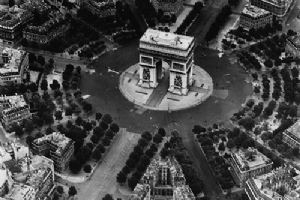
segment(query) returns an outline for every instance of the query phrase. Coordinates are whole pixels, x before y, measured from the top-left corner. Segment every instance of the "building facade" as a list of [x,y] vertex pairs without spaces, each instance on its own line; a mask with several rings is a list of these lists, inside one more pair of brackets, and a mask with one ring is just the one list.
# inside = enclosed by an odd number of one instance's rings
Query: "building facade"
[[270,12],[260,8],[253,6],[249,5],[245,7],[240,17],[240,26],[247,30],[254,29],[264,28],[267,24],[272,25],[273,21],[273,16]]
[[22,124],[23,120],[26,119],[31,119],[32,115],[30,112],[30,108],[28,104],[26,102],[23,96],[24,95],[16,95],[14,96],[1,96],[0,99],[0,115],[2,124],[5,129],[10,130],[14,124]]
[[163,159],[159,157],[153,159],[139,183],[134,190],[134,193],[130,199],[133,200],[191,200],[195,200],[195,197],[191,190],[187,184],[183,173],[181,168],[177,161],[173,158],[169,158]]
[[250,0],[251,5],[253,5],[268,11],[272,13],[274,15],[281,18],[281,17],[285,16],[289,9],[293,1],[294,0]]
[[273,162],[267,157],[261,153],[256,149],[252,148],[247,148],[249,149],[244,149],[240,150],[236,153],[232,153],[231,155],[230,164],[231,166],[230,171],[232,174],[237,184],[243,186],[248,179],[256,176],[270,172],[272,169]]
[[[139,48],[140,54],[140,59],[139,63],[140,67],[139,74],[139,80],[138,85],[142,87],[155,88],[158,86],[158,82],[162,80],[167,80],[169,83],[169,92],[187,96],[189,88],[193,83],[193,74],[194,60],[193,58],[195,45],[194,42],[194,38],[192,37],[159,31],[158,30],[148,29],[144,34],[140,40]],[[164,64],[168,64],[165,67]]]
[[66,19],[65,18],[61,13],[57,12],[51,12],[53,13],[49,14],[50,19],[41,25],[37,26],[31,25],[29,25],[24,29],[23,34],[23,38],[27,40],[29,42],[33,42],[39,44],[44,45],[48,43],[54,39],[63,35],[69,30],[70,26]]
[[10,48],[4,48],[1,55],[0,60],[0,85],[14,84],[18,84],[22,83],[23,79],[24,72],[28,67],[28,53],[22,50]]
[[152,3],[156,11],[160,10],[164,12],[165,13],[178,15],[182,11],[184,3],[184,1],[182,0],[152,0]]
[[291,172],[292,168],[287,166],[276,169],[267,174],[262,175],[255,178],[251,178],[246,182],[245,191],[250,200],[296,200],[300,199],[300,179],[299,170],[297,173]]
[[300,35],[294,35],[296,36],[292,36],[287,39],[286,48],[286,53],[290,56],[291,56],[295,58],[300,58]]
[[113,0],[87,0],[82,2],[83,6],[93,14],[96,15],[100,18],[104,18],[108,17],[115,16],[116,12],[116,8],[115,3]]
[[26,10],[17,7],[13,7],[8,10],[1,10],[0,13],[0,38],[4,44],[8,44],[11,45],[22,38],[22,31],[25,26],[29,22],[33,19],[33,17],[32,13]]
[[50,158],[54,163],[54,167],[56,171],[61,172],[65,170],[68,166],[68,164],[74,152],[74,141],[73,141],[69,138],[57,132],[53,133],[40,138],[35,139],[32,144],[32,153],[40,155],[44,155]]
[[54,177],[54,168],[53,161],[43,156],[34,156],[32,157],[28,156],[21,159],[15,160],[16,159],[9,160],[4,162],[4,168],[3,168],[6,172],[8,182],[8,190],[2,197],[7,200],[25,199],[32,200],[46,200],[51,199],[54,191],[55,186]]
[[283,133],[283,139],[282,137],[283,142],[287,144],[289,147],[294,148],[300,148],[300,120],[298,120],[298,121],[284,132]]

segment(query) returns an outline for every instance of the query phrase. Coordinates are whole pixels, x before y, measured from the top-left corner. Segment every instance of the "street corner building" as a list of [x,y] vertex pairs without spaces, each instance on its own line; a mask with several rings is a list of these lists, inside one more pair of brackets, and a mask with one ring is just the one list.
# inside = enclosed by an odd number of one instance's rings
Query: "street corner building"
[[74,141],[69,138],[58,132],[52,132],[54,133],[35,139],[32,144],[32,152],[35,154],[39,155],[43,155],[50,158],[54,163],[54,167],[56,171],[61,172],[65,170],[68,166],[68,164],[74,152]]
[[245,183],[249,178],[264,174],[270,172],[272,169],[273,162],[266,156],[258,151],[257,149],[248,147],[250,148],[246,149],[241,149],[237,152],[231,154],[230,163],[231,166],[230,171],[231,172],[236,183],[241,186],[244,186]]
[[134,193],[129,200],[195,200],[195,197],[190,188],[186,183],[186,180],[182,171],[181,167],[175,158],[171,157],[163,158],[159,157],[155,157],[151,162],[149,166],[141,179],[139,184],[134,188]]

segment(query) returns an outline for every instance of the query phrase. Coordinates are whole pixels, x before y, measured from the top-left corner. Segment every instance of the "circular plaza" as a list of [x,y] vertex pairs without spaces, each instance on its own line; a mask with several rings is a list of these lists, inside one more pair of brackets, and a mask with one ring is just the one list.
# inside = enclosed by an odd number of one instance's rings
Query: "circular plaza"
[[193,84],[186,95],[175,94],[168,91],[168,85],[169,81],[167,77],[161,80],[155,88],[145,87],[139,85],[139,63],[131,66],[121,74],[119,81],[119,88],[124,97],[131,102],[143,108],[151,110],[164,111],[176,111],[194,107],[200,104],[205,101],[208,97],[212,95],[213,89],[213,82],[211,77],[205,70],[195,64],[193,74]]

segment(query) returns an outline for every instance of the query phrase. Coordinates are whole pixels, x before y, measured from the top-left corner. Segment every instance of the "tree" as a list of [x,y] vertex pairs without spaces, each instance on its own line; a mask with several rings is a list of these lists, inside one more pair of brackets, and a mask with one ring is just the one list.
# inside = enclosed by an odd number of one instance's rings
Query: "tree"
[[113,195],[107,194],[101,199],[104,200],[113,200],[115,199],[111,196]]
[[62,111],[59,110],[55,112],[55,119],[60,121],[61,120],[63,119],[62,115]]
[[243,126],[245,129],[249,131],[253,129],[255,125],[255,122],[252,118],[248,117],[243,119],[242,118],[239,122],[239,125]]
[[80,162],[76,159],[74,159],[69,162],[69,167],[70,171],[74,174],[78,174],[80,171],[82,166]]
[[223,142],[221,142],[218,147],[218,150],[221,151],[225,151],[225,146]]
[[9,7],[13,7],[15,4],[15,0],[9,0]]
[[86,102],[84,102],[83,105],[83,110],[87,113],[91,112],[92,110],[92,105],[90,103]]
[[167,136],[166,135],[166,132],[164,128],[159,128],[158,130],[158,134],[162,136],[163,137]]
[[108,128],[108,124],[103,121],[101,121],[100,126],[103,130],[107,130]]
[[93,131],[93,135],[98,135],[96,136],[102,137],[104,135],[104,131],[100,126],[96,126],[98,127],[95,127]]
[[227,146],[230,150],[231,149],[235,146],[235,144],[234,140],[230,139],[227,141]]
[[95,119],[98,121],[101,119],[102,115],[100,112],[97,112],[95,116]]
[[15,122],[12,126],[12,131],[16,133],[14,134],[20,137],[24,134],[23,128],[19,125],[16,123]]
[[147,140],[147,141],[151,141],[152,137],[151,133],[147,131],[146,131],[142,133],[141,137]]
[[38,85],[37,87],[36,83],[31,83],[28,87],[31,92],[33,93],[38,91]]
[[75,121],[75,123],[77,126],[81,126],[83,123],[83,119],[79,116],[78,116]]
[[58,81],[54,79],[52,82],[52,84],[50,84],[51,89],[54,90],[58,90],[60,87],[60,85]]
[[105,115],[103,116],[102,121],[106,123],[107,124],[113,123],[111,122],[113,121],[111,115],[107,114],[103,114]]
[[75,196],[77,193],[77,191],[75,187],[73,186],[70,187],[68,192],[69,196]]
[[34,126],[33,121],[29,119],[30,120],[24,120],[23,124],[24,124],[25,131],[28,133],[30,133],[34,130]]
[[83,146],[75,155],[75,156],[80,163],[83,164],[88,160],[91,154],[92,153],[90,148],[86,146]]
[[64,192],[64,191],[63,187],[59,185],[59,186],[56,187],[56,191],[60,194],[63,194]]
[[42,66],[46,65],[45,64],[45,58],[41,55],[39,55],[37,59],[37,62]]
[[92,156],[92,158],[96,160],[100,160],[102,156],[102,155],[101,151],[97,148],[93,151]]
[[28,58],[29,64],[32,64],[37,61],[37,58],[35,54],[33,53],[29,53]]
[[157,144],[161,143],[163,138],[162,137],[160,134],[156,134],[153,139],[153,143],[154,142]]
[[34,142],[34,137],[30,135],[26,137],[26,144],[30,147],[31,147],[33,140]]
[[92,169],[91,165],[85,165],[83,170],[85,171],[83,172],[90,173]]
[[126,173],[125,175],[122,171],[118,173],[117,176],[117,182],[120,184],[124,184],[126,182],[127,178]]
[[48,90],[48,84],[47,79],[43,79],[41,83],[41,88],[44,92]]
[[105,146],[109,146],[111,141],[108,137],[105,137],[102,141],[103,145]]
[[170,21],[173,23],[176,23],[177,19],[176,15],[174,14],[172,14],[171,17]]
[[119,132],[119,126],[115,123],[113,123],[110,125],[110,129],[115,133]]
[[202,127],[204,126],[198,125],[194,125],[193,129],[192,130],[193,133],[195,134],[199,134],[203,132],[206,132],[206,128]]

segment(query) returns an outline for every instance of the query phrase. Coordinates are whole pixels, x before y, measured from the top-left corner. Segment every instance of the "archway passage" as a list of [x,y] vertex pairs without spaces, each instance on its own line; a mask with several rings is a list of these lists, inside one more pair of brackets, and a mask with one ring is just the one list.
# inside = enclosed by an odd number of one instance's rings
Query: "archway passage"
[[169,86],[169,73],[166,72],[162,79],[161,78],[157,87],[153,89],[153,91],[150,96],[146,102],[146,106],[153,107],[158,107],[161,103],[165,96],[167,95]]

